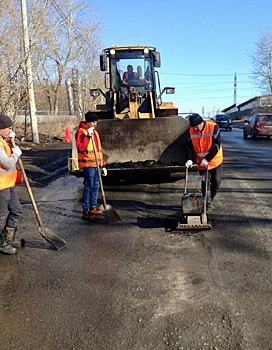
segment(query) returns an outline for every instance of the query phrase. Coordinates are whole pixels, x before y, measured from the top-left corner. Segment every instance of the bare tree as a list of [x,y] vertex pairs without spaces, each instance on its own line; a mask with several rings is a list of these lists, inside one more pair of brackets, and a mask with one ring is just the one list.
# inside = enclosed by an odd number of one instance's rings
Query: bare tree
[[16,115],[16,114],[21,103],[25,103],[25,99],[27,94],[26,89],[26,76],[23,67],[23,61],[24,61],[22,45],[22,34],[18,35],[18,33],[22,33],[20,14],[20,8],[18,3],[12,0],[2,0],[0,8],[0,48],[1,52],[0,63],[0,110],[11,115]]
[[255,52],[250,56],[252,63],[253,67],[254,81],[256,86],[264,93],[272,93],[272,32],[270,31],[263,34],[260,39],[256,44]]
[[104,89],[104,74],[100,71],[99,62],[99,56],[102,51],[100,43],[100,39],[97,34],[97,27],[90,23],[88,30],[85,31],[85,35],[83,44],[82,50],[78,59],[77,63],[77,67],[79,74],[81,93],[83,113],[96,107],[93,104],[93,99],[90,95],[90,88],[99,88]]
[[[67,107],[67,98],[65,86],[65,79],[70,75],[73,68],[78,66],[80,77],[86,86],[85,91],[92,80],[98,76],[98,55],[101,50],[99,33],[102,25],[95,23],[95,16],[91,13],[87,2],[74,0],[27,0],[28,9],[29,35],[30,51],[34,84],[37,109],[43,108],[58,113],[59,105],[63,106],[64,100]],[[1,51],[0,64],[0,110],[16,116],[17,110],[27,106],[26,76],[22,43],[22,33],[20,13],[20,2],[16,0],[0,0],[0,47]]]
[[[40,69],[37,70],[37,77],[40,85],[44,92],[49,104],[50,109],[57,113],[59,109],[59,104],[60,94],[64,85],[64,81],[73,67],[81,65],[82,57],[86,51],[86,47],[93,48],[93,51],[96,52],[95,46],[98,39],[90,41],[90,37],[94,37],[94,33],[99,30],[99,26],[91,24],[83,20],[83,14],[86,19],[86,4],[78,4],[71,0],[67,4],[67,1],[58,1],[58,5],[54,0],[50,0],[45,8],[44,1],[36,2],[35,11],[36,13],[38,7],[43,6],[43,21],[39,17],[39,21],[35,27],[40,27],[39,33],[41,45],[36,39],[36,54],[38,53],[37,61],[40,65]],[[86,61],[92,61],[92,55],[88,57],[84,57]],[[38,17],[33,15],[33,19]]]

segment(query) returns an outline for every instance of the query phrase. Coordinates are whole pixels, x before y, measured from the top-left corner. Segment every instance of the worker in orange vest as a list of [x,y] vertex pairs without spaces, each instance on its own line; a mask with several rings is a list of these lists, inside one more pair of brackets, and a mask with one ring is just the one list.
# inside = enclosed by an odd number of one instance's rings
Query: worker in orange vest
[[[207,205],[207,212],[211,212],[214,208],[213,201],[217,193],[220,186],[222,175],[223,152],[221,142],[219,125],[211,121],[204,121],[202,117],[198,114],[193,114],[189,116],[190,126],[188,143],[186,147],[186,156],[188,160],[185,165],[188,168],[193,165],[193,161],[194,157],[198,166],[199,172],[201,175],[206,173],[208,168],[208,182]],[[205,183],[202,181],[202,193],[205,194]]]
[[14,138],[16,134],[12,131],[13,127],[13,121],[7,116],[0,113],[0,253],[11,255],[16,254],[16,248],[12,246],[15,242],[15,235],[17,228],[18,219],[22,216],[22,209],[15,189],[15,185],[17,177],[17,173],[16,164],[19,157],[22,153],[19,147],[12,148],[9,142],[10,138]]
[[123,78],[123,83],[125,84],[129,84],[129,80],[138,80],[138,75],[137,73],[133,71],[133,67],[132,65],[128,65],[127,68],[127,72],[124,73]]
[[[99,189],[100,187],[98,170],[102,172],[103,177],[107,175],[106,163],[103,158],[101,142],[99,134],[95,129],[97,125],[98,117],[96,112],[87,112],[85,115],[85,121],[80,121],[79,128],[76,134],[76,144],[78,151],[78,166],[83,169],[84,182],[83,197],[83,214],[82,219],[91,222],[95,221],[96,217],[102,214],[100,210],[97,207]],[[97,152],[99,167],[97,166],[93,144],[92,136],[94,140]]]

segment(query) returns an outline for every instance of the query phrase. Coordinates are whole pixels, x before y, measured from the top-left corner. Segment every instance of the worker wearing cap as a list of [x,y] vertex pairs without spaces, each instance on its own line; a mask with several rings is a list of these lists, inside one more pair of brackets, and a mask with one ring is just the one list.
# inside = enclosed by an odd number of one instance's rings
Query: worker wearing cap
[[14,138],[16,134],[12,131],[13,125],[12,121],[7,115],[0,114],[0,253],[11,255],[16,253],[16,249],[12,246],[14,242],[17,225],[19,219],[22,215],[22,209],[17,194],[15,190],[15,186],[17,175],[16,163],[17,163],[19,157],[22,153],[19,147],[12,148],[9,142],[10,138]]
[[[221,143],[219,126],[215,123],[211,121],[204,121],[202,117],[198,114],[193,114],[189,116],[190,126],[188,143],[186,147],[186,158],[188,159],[185,165],[188,168],[194,164],[192,159],[196,158],[196,162],[198,166],[199,172],[201,175],[206,173],[208,168],[208,182],[207,205],[207,213],[213,210],[213,201],[218,191],[221,182],[222,172],[223,153]],[[205,194],[205,183],[202,181],[202,193]]]
[[[102,148],[99,133],[95,129],[97,125],[98,117],[96,112],[87,112],[85,115],[85,121],[80,121],[79,128],[76,134],[76,143],[78,151],[78,166],[83,169],[84,182],[83,197],[83,214],[82,219],[88,221],[95,221],[95,217],[102,214],[100,210],[97,207],[99,187],[100,187],[98,171],[101,171],[103,176],[107,175],[106,163],[103,159]],[[99,166],[102,166],[101,170],[97,166],[95,154],[92,139],[93,138],[96,148]]]

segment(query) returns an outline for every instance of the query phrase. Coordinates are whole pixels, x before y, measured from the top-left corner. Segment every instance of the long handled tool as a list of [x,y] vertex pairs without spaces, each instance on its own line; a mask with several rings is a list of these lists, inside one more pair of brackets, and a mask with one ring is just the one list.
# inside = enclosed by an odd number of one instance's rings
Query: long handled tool
[[[39,232],[45,240],[53,246],[56,250],[60,250],[65,247],[66,243],[62,238],[55,234],[49,229],[44,227],[37,207],[28,179],[26,175],[22,161],[20,157],[19,156],[18,162],[28,191],[36,216],[39,226]],[[13,138],[11,138],[12,147],[15,148],[16,146]]]
[[93,133],[91,136],[94,151],[95,155],[96,163],[97,166],[99,179],[102,197],[103,203],[104,204],[100,206],[100,209],[104,217],[109,221],[113,222],[117,222],[121,221],[121,219],[117,213],[111,205],[107,204],[106,205],[106,200],[104,191],[102,179],[101,174],[100,167],[98,159],[96,146],[95,143]]

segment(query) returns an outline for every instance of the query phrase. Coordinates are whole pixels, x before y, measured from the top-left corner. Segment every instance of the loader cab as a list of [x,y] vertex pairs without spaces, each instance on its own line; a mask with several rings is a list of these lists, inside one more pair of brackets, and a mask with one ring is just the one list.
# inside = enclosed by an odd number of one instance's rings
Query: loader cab
[[[140,46],[120,47],[114,46],[114,47],[103,50],[100,59],[100,67],[101,71],[105,71],[105,85],[106,93],[103,88],[90,89],[91,96],[96,99],[95,106],[96,111],[99,112],[99,119],[121,119],[128,118],[132,119],[153,118],[178,114],[178,108],[172,102],[168,103],[162,101],[162,95],[176,92],[174,87],[168,87],[161,90],[159,74],[156,68],[161,66],[160,54],[154,47]],[[132,66],[134,73],[132,78],[127,79],[126,74],[128,71],[128,66]],[[104,99],[105,103],[99,104]]]
[[133,47],[115,47],[103,50],[102,54],[100,57],[100,67],[101,71],[106,71],[105,87],[108,91],[106,93],[107,98],[106,102],[108,109],[112,108],[115,117],[132,107],[131,100],[137,100],[137,112],[144,113],[150,113],[151,98],[153,103],[155,103],[156,97],[156,87],[159,83],[159,77],[157,72],[155,72],[155,67],[160,67],[160,53],[156,51],[156,49],[151,47],[135,46]]

